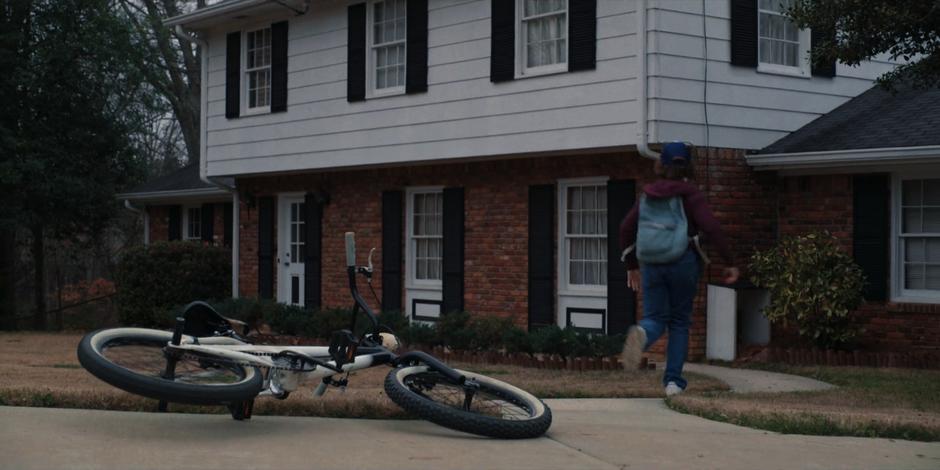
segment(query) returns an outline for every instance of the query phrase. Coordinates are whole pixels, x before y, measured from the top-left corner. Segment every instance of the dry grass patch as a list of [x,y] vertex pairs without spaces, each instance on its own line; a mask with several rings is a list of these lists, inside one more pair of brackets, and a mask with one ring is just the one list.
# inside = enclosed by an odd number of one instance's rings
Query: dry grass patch
[[[156,409],[156,402],[121,391],[99,380],[80,367],[75,352],[82,335],[73,333],[1,333],[0,342],[0,404],[15,406],[35,406],[140,411],[150,411]],[[535,369],[504,365],[455,364],[455,367],[478,372],[513,384],[542,398],[615,398],[662,397],[661,372],[587,371],[583,372]],[[389,370],[386,366],[357,371],[350,376],[350,385],[345,392],[332,388],[324,397],[313,397],[311,391],[317,383],[306,383],[286,400],[260,399],[255,404],[255,414],[369,418],[404,418],[408,416],[384,395],[384,379]],[[727,390],[726,385],[714,379],[700,376],[690,377],[690,391],[702,393]],[[225,408],[171,405],[171,411],[210,413],[226,413]]]
[[940,441],[940,403],[937,399],[937,393],[940,389],[940,371],[846,367],[806,367],[762,366],[775,371],[806,376],[838,385],[834,390],[774,394],[762,393],[740,394],[726,392],[684,395],[670,399],[667,403],[674,409],[712,419],[784,433],[896,438],[927,441]]

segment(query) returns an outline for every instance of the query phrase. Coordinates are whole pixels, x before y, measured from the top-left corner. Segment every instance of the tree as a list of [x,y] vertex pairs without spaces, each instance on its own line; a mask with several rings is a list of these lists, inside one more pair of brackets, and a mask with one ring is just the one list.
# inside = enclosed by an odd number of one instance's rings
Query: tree
[[940,84],[940,3],[934,0],[794,0],[788,14],[799,27],[820,31],[834,31],[829,35],[814,35],[814,40],[819,37],[828,36],[825,40],[813,44],[815,58],[835,59],[848,65],[853,66],[881,54],[887,54],[893,59],[903,59],[906,63],[879,77],[878,82],[889,89],[903,80],[920,87],[932,87]]
[[30,233],[35,277],[35,327],[45,328],[44,245],[47,237],[95,237],[113,216],[117,206],[114,196],[116,190],[134,180],[139,168],[132,135],[144,127],[145,117],[155,104],[152,95],[132,64],[137,53],[130,40],[130,31],[116,15],[114,0],[7,0],[0,8],[0,38],[4,46],[0,61],[0,91],[4,106],[0,126],[0,194],[4,195],[0,209],[0,227],[26,227]]
[[[135,65],[142,76],[166,101],[178,123],[178,129],[184,141],[189,163],[199,163],[200,127],[201,51],[195,45],[176,36],[163,22],[166,18],[180,15],[190,1],[168,0],[120,0],[121,9],[132,28],[132,43],[143,52]],[[206,6],[206,0],[196,0],[195,7],[201,8]]]

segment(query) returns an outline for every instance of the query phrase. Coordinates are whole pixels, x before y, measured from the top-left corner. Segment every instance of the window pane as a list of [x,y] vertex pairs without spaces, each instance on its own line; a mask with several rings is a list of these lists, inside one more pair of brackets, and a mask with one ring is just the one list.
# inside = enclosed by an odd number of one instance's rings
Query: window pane
[[936,265],[926,265],[926,271],[925,288],[932,290],[940,290],[940,266]]
[[584,277],[583,273],[584,271],[583,262],[571,261],[569,269],[569,284],[584,284]]
[[587,234],[596,234],[596,211],[584,211],[583,214],[583,219],[582,232],[580,233]]
[[940,233],[940,208],[924,208],[922,213],[923,221],[923,231],[927,233]]
[[925,244],[925,239],[904,239],[905,249],[905,261],[912,262],[922,262],[926,261]]
[[921,216],[922,209],[918,208],[905,208],[903,210],[902,233],[922,233],[922,214]]
[[920,264],[905,264],[905,289],[924,289],[925,287],[924,265]]
[[923,180],[923,204],[931,206],[940,206],[940,180],[935,179],[931,180]]
[[926,246],[926,251],[925,260],[929,263],[935,263],[940,264],[940,238],[930,238],[925,240]]
[[922,205],[922,180],[908,180],[903,182],[902,187],[902,205],[909,206]]

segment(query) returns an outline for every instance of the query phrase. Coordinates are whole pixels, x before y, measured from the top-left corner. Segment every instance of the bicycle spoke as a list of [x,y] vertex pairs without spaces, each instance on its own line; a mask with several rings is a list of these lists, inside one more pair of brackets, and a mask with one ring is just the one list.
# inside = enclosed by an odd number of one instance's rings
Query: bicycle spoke
[[530,418],[531,412],[521,404],[511,402],[487,389],[483,386],[472,392],[465,390],[463,386],[451,383],[437,374],[428,374],[413,375],[406,383],[414,392],[429,400],[451,407],[484,415],[510,420],[521,420]]

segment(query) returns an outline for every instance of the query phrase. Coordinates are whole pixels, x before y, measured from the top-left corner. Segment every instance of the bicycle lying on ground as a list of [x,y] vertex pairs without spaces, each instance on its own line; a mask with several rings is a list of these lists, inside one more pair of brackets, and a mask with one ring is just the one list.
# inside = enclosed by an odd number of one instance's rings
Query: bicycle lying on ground
[[[371,253],[368,267],[356,267],[354,233],[346,232],[347,275],[354,304],[350,329],[333,332],[329,346],[279,346],[250,344],[247,324],[221,315],[202,301],[187,305],[173,332],[139,328],[115,328],[99,330],[85,335],[78,347],[78,357],[83,367],[101,380],[132,393],[159,400],[164,411],[167,402],[203,405],[226,405],[236,420],[250,419],[255,397],[266,396],[283,399],[298,388],[302,379],[321,379],[313,394],[320,396],[331,386],[346,387],[349,372],[385,364],[392,367],[384,382],[385,393],[396,404],[421,418],[452,429],[497,438],[531,438],[543,435],[552,423],[551,411],[542,401],[526,391],[483,375],[451,368],[431,355],[416,350],[396,356],[397,339],[391,330],[381,325],[357,290],[357,273],[372,278]],[[371,333],[354,336],[356,316],[361,310],[371,322]]]

